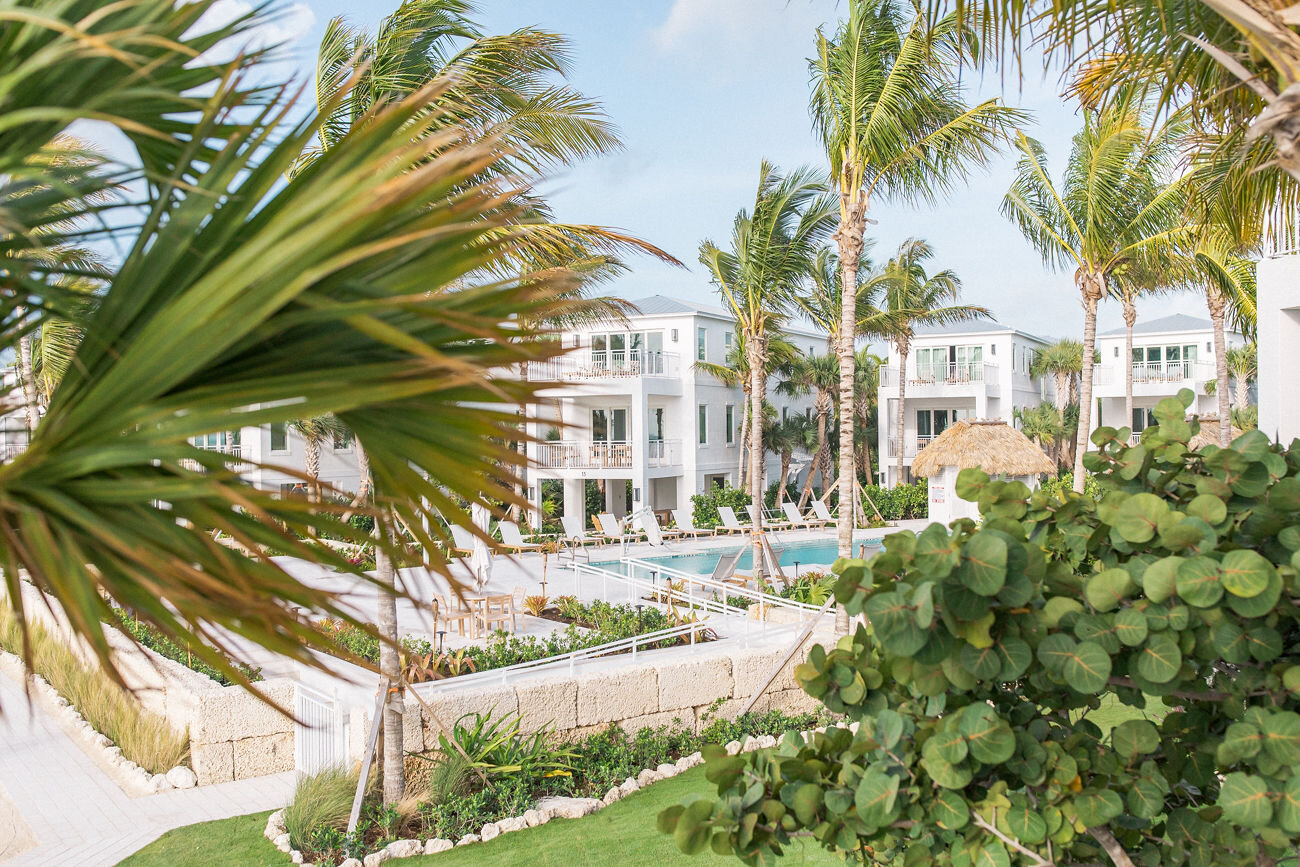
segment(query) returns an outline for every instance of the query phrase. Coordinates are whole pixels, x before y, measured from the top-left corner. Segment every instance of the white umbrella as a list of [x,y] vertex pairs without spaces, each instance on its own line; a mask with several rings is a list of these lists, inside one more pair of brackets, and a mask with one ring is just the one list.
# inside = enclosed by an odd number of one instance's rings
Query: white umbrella
[[[476,534],[474,540],[471,567],[478,589],[481,590],[490,582],[492,570],[492,557],[485,540]],[[471,509],[471,514],[474,525],[481,530],[484,535],[488,533],[490,526],[490,514],[487,507],[478,503],[473,503]]]

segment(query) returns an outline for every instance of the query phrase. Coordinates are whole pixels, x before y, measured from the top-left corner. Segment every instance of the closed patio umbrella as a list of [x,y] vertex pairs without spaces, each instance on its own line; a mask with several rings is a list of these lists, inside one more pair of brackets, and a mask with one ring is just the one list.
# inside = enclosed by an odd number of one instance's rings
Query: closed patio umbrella
[[[476,535],[474,539],[473,550],[471,558],[471,569],[474,575],[477,587],[481,591],[490,582],[492,570],[492,556],[487,544],[480,536]],[[490,526],[490,513],[487,507],[478,503],[473,503],[471,509],[471,514],[474,525],[481,530],[484,535],[488,533]]]

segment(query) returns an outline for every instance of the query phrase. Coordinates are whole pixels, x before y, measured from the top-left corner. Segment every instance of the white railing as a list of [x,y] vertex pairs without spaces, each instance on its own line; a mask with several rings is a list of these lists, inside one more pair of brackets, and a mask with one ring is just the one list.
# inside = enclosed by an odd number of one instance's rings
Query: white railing
[[347,762],[347,719],[343,713],[336,694],[332,696],[296,682],[294,704],[295,731],[294,736],[294,756],[295,770],[301,773],[314,774],[331,767],[343,767]]
[[[1215,374],[1212,366],[1206,363],[1190,361],[1179,361],[1175,362],[1137,362],[1132,365],[1133,380],[1134,384],[1167,383],[1199,383],[1213,378]],[[1096,367],[1094,375],[1096,383],[1100,385],[1118,385],[1123,383],[1124,372],[1121,366],[1108,365]]]
[[[625,558],[621,561],[629,570],[629,580],[639,580],[642,573],[648,576],[647,586],[655,593],[688,605],[699,605],[703,599],[715,602],[717,594],[722,593],[721,609],[716,613],[730,613],[738,611],[743,615],[748,610],[728,604],[727,597],[747,599],[760,610],[760,620],[764,620],[763,613],[770,608],[791,610],[803,614],[817,613],[821,607],[788,599],[745,586],[728,584],[636,558]],[[712,591],[711,596],[702,596],[695,593],[695,587]],[[671,586],[671,582],[677,582],[683,585],[680,589]]]
[[549,469],[629,469],[633,466],[632,447],[628,442],[574,441],[561,440],[538,443],[533,445],[534,461],[538,467]]
[[633,659],[659,642],[687,638],[690,646],[695,646],[700,641],[701,633],[711,629],[706,620],[700,620],[563,654],[421,684],[413,688],[433,692],[464,686],[480,685],[486,683],[507,683],[514,676],[565,667],[571,675],[579,662],[606,656],[628,654]]
[[[914,457],[933,440],[934,436],[916,436],[907,438],[904,443],[905,447],[903,457]],[[899,441],[897,437],[890,437],[888,441],[888,457],[899,457]]]
[[609,351],[575,352],[540,362],[528,363],[526,373],[529,381],[566,381],[599,380],[645,377],[675,377],[678,367],[676,354],[657,351],[625,350]]
[[677,466],[682,463],[681,452],[681,440],[677,439],[670,440],[652,440],[647,443],[647,464],[651,467],[660,467]]

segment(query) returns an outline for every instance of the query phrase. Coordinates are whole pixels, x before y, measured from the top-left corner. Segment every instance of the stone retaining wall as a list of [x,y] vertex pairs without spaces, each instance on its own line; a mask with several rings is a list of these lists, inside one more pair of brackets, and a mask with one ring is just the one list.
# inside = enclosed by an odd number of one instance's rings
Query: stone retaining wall
[[[179,732],[189,731],[192,765],[200,785],[236,780],[294,769],[293,720],[237,686],[224,687],[204,675],[137,645],[113,627],[104,631],[124,680],[145,709],[160,715]],[[61,607],[28,583],[22,583],[26,616],[69,641],[70,648],[90,666],[98,662],[84,642],[70,640],[71,633]],[[254,684],[258,691],[282,708],[293,711],[294,683],[288,678],[275,678]]]
[[[497,685],[461,686],[429,684],[415,687],[441,723],[450,726],[467,713],[493,711],[495,715],[519,711],[525,732],[552,725],[558,738],[573,740],[617,724],[629,732],[678,723],[697,733],[713,717],[733,718],[787,651],[789,644],[739,649],[733,642],[720,642],[717,648],[710,645],[652,651],[633,661],[630,656],[612,657],[576,670],[528,675]],[[796,685],[793,669],[806,658],[807,648],[829,637],[814,633],[783,669],[753,708],[757,713],[775,709],[790,713],[813,712],[822,706]],[[404,747],[412,752],[437,750],[439,727],[413,697],[406,697]],[[360,755],[366,719],[357,710],[351,727],[353,755]]]

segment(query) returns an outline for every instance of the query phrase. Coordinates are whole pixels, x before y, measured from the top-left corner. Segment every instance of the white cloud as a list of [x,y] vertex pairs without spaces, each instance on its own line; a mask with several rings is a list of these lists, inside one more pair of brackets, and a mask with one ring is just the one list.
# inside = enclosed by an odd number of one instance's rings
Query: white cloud
[[[241,50],[257,50],[275,46],[291,48],[294,42],[310,30],[316,22],[314,11],[305,3],[294,2],[275,11],[229,46],[222,49],[220,61],[231,59]],[[194,26],[198,32],[209,31],[228,24],[252,12],[255,6],[247,0],[216,0]],[[219,60],[209,52],[208,60]]]

